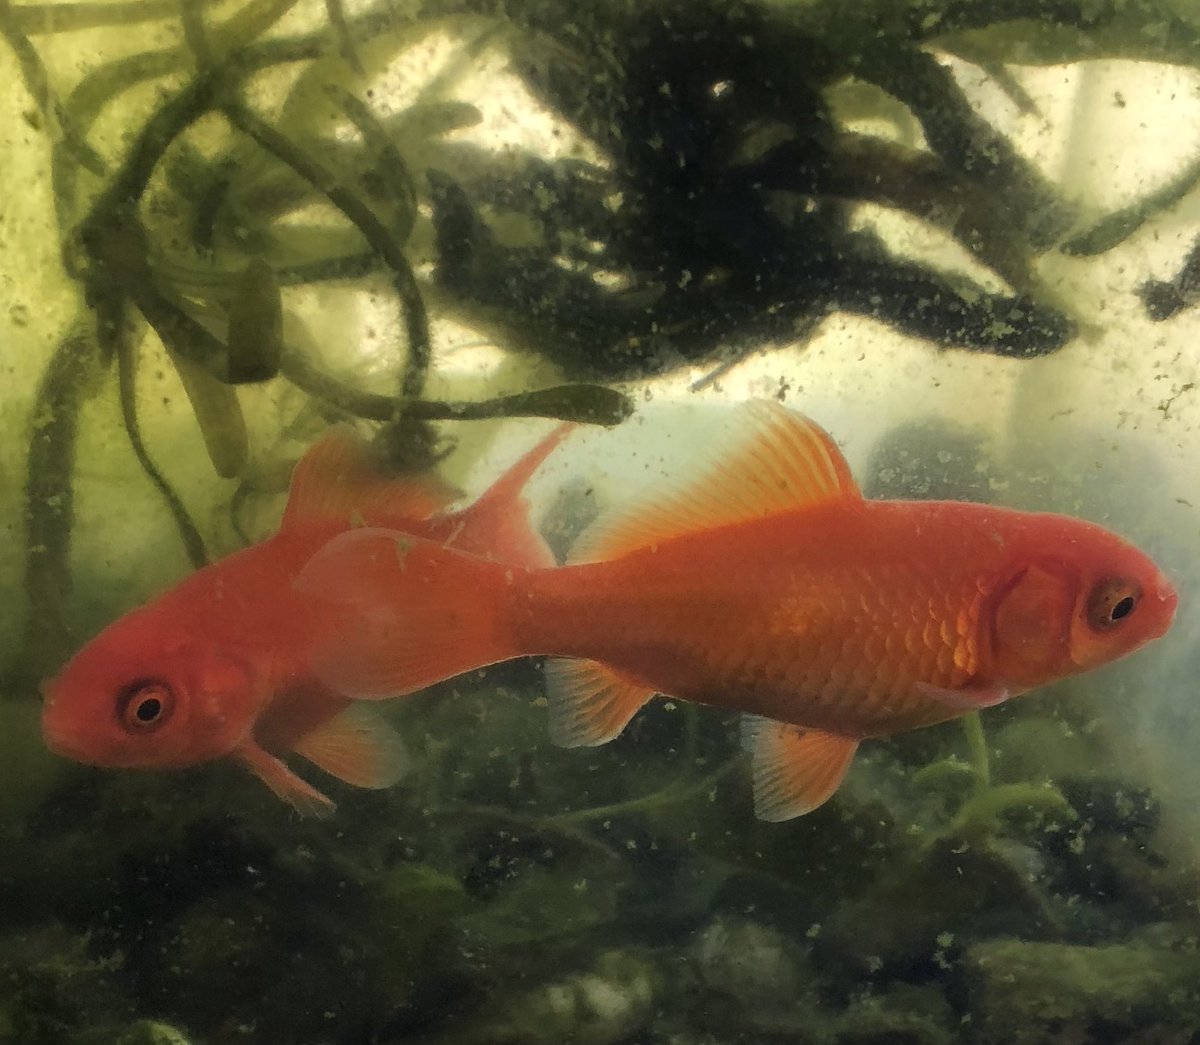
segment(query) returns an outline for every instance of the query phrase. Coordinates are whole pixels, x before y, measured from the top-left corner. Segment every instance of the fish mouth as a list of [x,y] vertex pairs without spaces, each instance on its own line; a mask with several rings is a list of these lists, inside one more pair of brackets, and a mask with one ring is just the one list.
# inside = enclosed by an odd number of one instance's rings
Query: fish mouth
[[59,725],[43,717],[42,728],[43,739],[48,749],[54,754],[80,762],[86,761],[80,739],[64,729]]
[[54,754],[79,762],[87,763],[91,761],[86,748],[85,736],[69,722],[64,720],[60,704],[56,703],[53,691],[54,685],[52,680],[42,682],[39,687],[44,701],[41,719],[41,732],[47,748]]
[[81,764],[90,764],[90,760],[81,744],[77,745],[64,738],[55,736],[45,735],[46,746],[53,754]]
[[1173,620],[1178,604],[1178,594],[1172,584],[1165,576],[1160,574],[1157,581],[1155,595],[1164,614],[1164,620],[1163,633],[1169,628]]

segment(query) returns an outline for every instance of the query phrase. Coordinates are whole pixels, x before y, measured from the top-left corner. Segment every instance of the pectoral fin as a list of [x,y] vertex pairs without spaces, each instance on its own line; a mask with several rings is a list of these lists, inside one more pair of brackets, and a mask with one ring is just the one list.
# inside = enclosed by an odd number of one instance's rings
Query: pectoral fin
[[247,741],[233,752],[234,757],[249,769],[278,797],[289,804],[301,815],[327,819],[335,810],[335,803],[296,775],[281,761],[265,751],[252,741]]
[[1008,688],[996,683],[974,682],[960,688],[953,689],[940,687],[918,681],[915,688],[924,695],[956,710],[977,710],[994,706],[1004,702],[1013,694]]
[[301,738],[294,748],[295,752],[344,782],[361,788],[382,789],[392,786],[408,769],[410,762],[402,740],[373,709],[355,704]]
[[858,745],[855,739],[817,730],[803,728],[766,719],[749,716],[743,719],[743,746],[752,753],[755,812],[759,819],[774,822],[783,821],[809,813],[824,803],[836,791],[852,761]]

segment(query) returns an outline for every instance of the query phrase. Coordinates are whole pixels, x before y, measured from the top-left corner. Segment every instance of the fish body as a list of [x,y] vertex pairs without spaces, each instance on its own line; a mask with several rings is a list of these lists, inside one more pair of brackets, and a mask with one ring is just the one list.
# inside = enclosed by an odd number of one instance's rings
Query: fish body
[[80,650],[44,689],[43,734],[51,749],[82,762],[116,768],[178,768],[229,756],[241,761],[279,795],[304,812],[321,814],[333,809],[330,800],[290,770],[281,758],[296,752],[344,781],[364,787],[387,787],[405,770],[404,747],[382,720],[318,678],[309,664],[309,650],[323,644],[337,623],[314,611],[315,600],[295,590],[294,581],[308,559],[337,535],[362,525],[387,526],[389,531],[535,567],[554,562],[546,545],[530,526],[519,494],[524,483],[570,427],[563,425],[529,452],[471,506],[455,513],[445,509],[459,494],[432,476],[383,477],[374,469],[366,447],[345,428],[336,429],[308,452],[295,470],[284,518],[277,534],[193,573],[153,601],[120,617]]
[[[961,712],[931,693],[1001,680],[1011,696],[1070,673],[1068,646],[1069,591],[1053,579],[1072,567],[1046,550],[1078,539],[1081,532],[1106,544],[1104,531],[1061,516],[1023,513],[968,503],[858,500],[768,516],[637,549],[619,559],[530,575],[513,581],[513,631],[518,645],[554,655],[585,658],[617,666],[623,674],[676,697],[746,711],[769,718],[865,738],[935,724]],[[996,610],[1015,588],[1039,585],[1045,599],[1060,598],[1062,628],[1025,635],[1017,655],[996,625]]]
[[751,714],[746,734],[756,762],[756,805],[761,816],[778,820],[816,807],[836,788],[860,740],[940,722],[1121,657],[1167,631],[1177,599],[1169,582],[1145,554],[1097,525],[1067,517],[955,502],[868,501],[861,496],[837,447],[816,425],[771,403],[748,408],[750,438],[702,482],[596,527],[577,547],[574,564],[552,569],[507,568],[425,542],[397,542],[383,529],[340,535],[309,562],[298,584],[329,599],[349,619],[372,620],[318,660],[318,672],[343,693],[361,698],[413,689],[491,662],[532,654],[546,655],[552,736],[567,745],[603,743],[615,736],[655,692]]

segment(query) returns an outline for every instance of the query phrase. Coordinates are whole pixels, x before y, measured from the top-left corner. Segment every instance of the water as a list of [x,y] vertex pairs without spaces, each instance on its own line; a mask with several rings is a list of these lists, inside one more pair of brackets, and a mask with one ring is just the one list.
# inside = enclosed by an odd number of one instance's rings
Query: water
[[[0,1041],[20,1042],[885,1043],[1192,1042],[1200,1025],[1195,770],[1196,372],[1193,262],[1200,118],[1200,21],[1183,3],[1063,5],[1036,21],[998,4],[620,3],[403,4],[142,2],[3,7],[3,308],[0,568],[11,596],[0,607]],[[694,474],[728,445],[730,403],[776,396],[829,428],[869,496],[965,498],[1076,514],[1118,529],[1162,562],[1182,594],[1172,634],[1130,660],[984,713],[982,734],[953,723],[865,745],[843,788],[824,808],[783,825],[755,821],[736,715],[657,700],[611,745],[562,751],[548,742],[539,666],[523,661],[462,677],[386,708],[415,762],[395,789],[364,793],[312,773],[340,804],[333,821],[302,820],[227,761],[164,774],[84,769],[44,751],[36,685],[106,622],[276,525],[290,466],[333,420],[369,417],[398,464],[431,464],[473,495],[564,413],[623,424],[579,430],[531,483],[530,500],[560,555],[591,516]],[[400,393],[409,415],[388,421]]]

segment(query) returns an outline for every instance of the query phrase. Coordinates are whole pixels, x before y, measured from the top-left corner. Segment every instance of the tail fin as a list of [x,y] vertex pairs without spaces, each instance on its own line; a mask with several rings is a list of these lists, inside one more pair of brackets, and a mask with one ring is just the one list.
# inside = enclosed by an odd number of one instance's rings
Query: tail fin
[[435,521],[429,536],[463,552],[530,569],[555,566],[554,557],[544,540],[530,522],[527,505],[521,495],[527,481],[574,427],[572,422],[557,427],[517,461],[469,507]]
[[302,569],[293,586],[310,599],[319,635],[309,656],[313,669],[328,686],[354,699],[380,699],[414,692],[453,676],[520,655],[507,622],[513,570],[505,565],[446,548],[440,543],[394,530],[365,527],[345,532],[327,543]]

